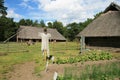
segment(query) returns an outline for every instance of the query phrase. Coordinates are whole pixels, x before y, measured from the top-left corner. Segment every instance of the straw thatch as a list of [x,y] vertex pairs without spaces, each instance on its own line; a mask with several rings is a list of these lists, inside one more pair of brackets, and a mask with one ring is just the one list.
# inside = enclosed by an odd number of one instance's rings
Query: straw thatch
[[102,37],[109,36],[107,37],[114,36],[120,36],[120,7],[117,5],[113,3],[111,3],[109,7],[106,8],[104,12],[107,12],[101,15],[91,23],[82,31],[76,36],[80,37],[82,34],[82,36],[89,37],[94,37],[99,36],[97,37]]
[[[40,32],[42,33],[44,28],[35,27],[27,26],[20,26],[19,30],[18,31],[17,37],[18,39],[29,40],[41,40],[41,38],[42,37],[38,36],[39,31]],[[62,41],[66,41],[65,37],[60,34],[56,29],[51,29],[49,28],[47,29],[48,33],[52,34],[51,35],[51,39],[53,40]]]
[[104,14],[105,13],[109,11],[120,11],[120,6],[113,2],[104,10]]

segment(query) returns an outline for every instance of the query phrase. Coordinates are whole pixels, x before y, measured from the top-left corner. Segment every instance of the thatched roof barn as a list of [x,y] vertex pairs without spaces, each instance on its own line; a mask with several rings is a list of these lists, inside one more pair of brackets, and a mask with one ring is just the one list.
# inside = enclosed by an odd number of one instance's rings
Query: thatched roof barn
[[102,14],[96,19],[92,22],[82,31],[77,35],[77,37],[84,36],[85,38],[85,43],[88,45],[94,46],[98,46],[113,47],[120,47],[120,6],[114,3],[112,3],[104,10],[103,14]]
[[[37,41],[41,41],[41,37],[38,36],[38,33],[41,32],[42,33],[43,32],[43,28],[36,27],[26,26],[20,26],[19,30],[18,31],[17,37],[17,41],[20,40],[29,41],[27,40]],[[62,35],[55,29],[48,28],[47,30],[49,34],[50,32],[51,36],[51,40],[62,41],[66,41],[65,37]]]

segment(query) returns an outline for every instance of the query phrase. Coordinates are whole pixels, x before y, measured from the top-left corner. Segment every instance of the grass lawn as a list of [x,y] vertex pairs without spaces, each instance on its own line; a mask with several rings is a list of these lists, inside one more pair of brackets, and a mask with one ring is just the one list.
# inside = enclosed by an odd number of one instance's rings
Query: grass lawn
[[[35,73],[39,73],[42,69],[43,71],[45,67],[45,64],[43,60],[44,57],[43,56],[41,52],[41,43],[36,43],[33,45],[29,46],[25,43],[21,43],[9,42],[11,43],[4,44],[0,44],[0,80],[6,80],[5,76],[6,72],[7,74],[8,72],[13,70],[13,65],[23,63],[30,61],[35,61],[36,63]],[[58,58],[62,59],[66,59],[70,57],[78,56],[80,51],[79,48],[79,44],[75,42],[57,42],[55,43],[50,43],[50,54],[55,56],[55,60],[59,59]],[[116,54],[112,55],[115,56],[118,60],[120,56],[120,54]]]
[[[44,64],[43,60],[43,56],[41,52],[41,43],[37,43],[33,45],[29,46],[25,43],[21,43],[9,42],[11,43],[4,44],[0,44],[0,80],[3,80],[5,78],[5,74],[12,70],[13,70],[13,65],[23,63],[30,61],[35,61],[37,66],[36,65],[35,72],[36,73],[37,73],[44,69],[45,64]],[[59,43],[50,43],[50,54],[55,56],[56,58],[58,57],[62,57],[62,58],[71,56],[75,56],[78,55],[79,51],[78,47],[79,45],[77,43],[73,42],[63,42]]]

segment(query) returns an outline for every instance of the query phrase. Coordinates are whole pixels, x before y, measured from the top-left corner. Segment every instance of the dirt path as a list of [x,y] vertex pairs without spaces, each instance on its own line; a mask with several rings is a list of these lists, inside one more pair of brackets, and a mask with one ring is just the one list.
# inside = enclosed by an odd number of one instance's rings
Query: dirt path
[[66,67],[71,65],[69,64],[60,65],[56,64],[49,64],[49,66],[47,72],[46,71],[42,71],[40,72],[40,76],[37,76],[34,74],[35,62],[29,62],[22,64],[18,64],[14,66],[14,70],[8,74],[9,78],[9,80],[53,80],[53,76],[55,71],[56,71],[60,74],[63,74],[64,72],[64,68],[66,65]]
[[9,76],[9,80],[53,80],[53,76],[55,71],[57,71],[59,75],[64,73],[64,68],[67,67],[72,66],[76,66],[81,68],[84,67],[84,66],[90,64],[88,65],[95,64],[104,64],[110,62],[115,61],[117,60],[111,60],[107,61],[109,60],[106,60],[102,61],[90,61],[86,62],[83,64],[79,63],[71,64],[59,64],[61,65],[55,64],[49,64],[48,69],[48,71],[47,72],[43,71],[40,72],[40,77],[36,76],[34,73],[35,63],[33,62],[28,62],[23,64],[19,64],[14,66],[14,71],[9,74],[10,78]]
[[9,80],[38,80],[36,76],[34,75],[33,75],[35,64],[34,62],[27,62],[27,63],[15,65],[14,67],[14,71],[10,73],[10,77]]
[[60,75],[62,75],[64,72],[64,68],[72,65],[70,64],[59,64],[61,65],[55,64],[49,64],[47,72],[43,71],[40,72],[41,76],[40,80],[53,80],[54,73],[56,72]]

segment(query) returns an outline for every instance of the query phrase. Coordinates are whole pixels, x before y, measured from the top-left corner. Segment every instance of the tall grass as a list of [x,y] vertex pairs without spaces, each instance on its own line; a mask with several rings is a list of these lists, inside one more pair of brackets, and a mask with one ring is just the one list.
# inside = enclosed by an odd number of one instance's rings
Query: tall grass
[[89,66],[91,65],[86,65],[82,70],[78,68],[75,67],[65,68],[65,72],[63,77],[59,77],[58,80],[115,80],[113,79],[118,78],[119,80],[120,76],[120,62],[111,62],[113,63],[109,63],[96,65]]

